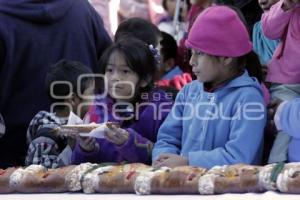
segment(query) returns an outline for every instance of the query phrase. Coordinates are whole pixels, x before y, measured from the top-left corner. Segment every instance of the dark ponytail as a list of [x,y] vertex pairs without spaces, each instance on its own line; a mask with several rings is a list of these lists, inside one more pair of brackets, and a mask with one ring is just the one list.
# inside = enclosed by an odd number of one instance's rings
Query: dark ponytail
[[[260,83],[263,81],[263,77],[262,66],[257,55],[254,51],[252,51],[247,54],[239,58],[238,59],[238,66],[239,66],[246,69],[248,72],[250,77],[251,76],[257,78],[257,79]],[[234,6],[228,6],[236,12],[240,19],[248,30],[249,38],[251,38],[251,32],[249,29],[249,27],[245,17],[239,8],[238,8]]]
[[246,69],[248,71],[249,75],[250,76],[255,77],[260,83],[263,81],[263,77],[262,66],[260,63],[259,59],[257,55],[254,51],[252,51],[247,54],[239,58],[238,59],[238,67],[239,65],[242,69]]

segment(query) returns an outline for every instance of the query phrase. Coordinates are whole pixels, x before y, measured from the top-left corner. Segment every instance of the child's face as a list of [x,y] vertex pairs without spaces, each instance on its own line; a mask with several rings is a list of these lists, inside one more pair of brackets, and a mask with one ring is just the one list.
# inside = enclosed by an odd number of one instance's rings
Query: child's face
[[271,7],[273,5],[279,1],[280,0],[258,0],[258,2],[260,6],[264,12],[269,10]]
[[167,10],[170,16],[174,16],[175,15],[176,5],[176,0],[167,0],[166,2]]
[[139,87],[139,78],[138,74],[131,70],[128,66],[125,60],[123,55],[117,51],[116,51],[111,54],[111,55],[108,61],[105,73],[106,80],[107,78],[108,93],[111,97],[118,101],[125,101],[130,102],[135,96]]
[[192,56],[190,60],[190,65],[192,66],[192,70],[195,75],[200,82],[207,82],[212,84],[212,86],[216,86],[216,85],[224,80],[228,73],[228,68],[224,67],[224,64],[219,60],[216,57],[208,55],[204,53],[200,53],[195,51],[196,50],[192,50]]

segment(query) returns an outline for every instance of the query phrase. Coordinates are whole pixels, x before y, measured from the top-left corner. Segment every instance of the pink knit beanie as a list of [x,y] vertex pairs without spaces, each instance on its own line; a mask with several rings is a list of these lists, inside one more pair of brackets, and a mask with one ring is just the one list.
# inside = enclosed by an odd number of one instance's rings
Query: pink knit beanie
[[185,44],[187,48],[191,48],[210,55],[218,56],[233,57],[237,57],[242,56],[248,53],[252,50],[252,44],[249,37],[248,31],[236,12],[230,8],[226,6],[211,6],[205,10],[198,16],[191,29]]

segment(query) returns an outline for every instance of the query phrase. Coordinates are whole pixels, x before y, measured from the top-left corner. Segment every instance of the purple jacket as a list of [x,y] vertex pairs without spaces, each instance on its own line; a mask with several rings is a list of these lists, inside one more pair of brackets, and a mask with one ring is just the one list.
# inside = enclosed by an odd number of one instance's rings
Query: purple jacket
[[[129,163],[138,162],[147,164],[151,164],[151,156],[153,144],[156,142],[158,130],[160,126],[170,111],[173,104],[172,97],[161,90],[155,90],[145,94],[139,104],[135,104],[136,111],[130,111],[130,110],[118,114],[114,111],[113,107],[115,103],[114,100],[108,97],[104,98],[97,96],[95,101],[95,105],[90,108],[88,115],[90,122],[102,123],[107,121],[120,123],[121,127],[129,132],[129,139],[124,145],[118,146],[104,139],[97,139],[100,149],[93,152],[84,152],[77,143],[72,155],[72,163],[77,164],[85,162],[93,162],[97,163],[106,162],[115,162],[119,163],[124,161]],[[135,118],[131,120],[126,120],[118,119],[120,116],[127,117],[131,115]],[[127,110],[124,106],[120,109]]]

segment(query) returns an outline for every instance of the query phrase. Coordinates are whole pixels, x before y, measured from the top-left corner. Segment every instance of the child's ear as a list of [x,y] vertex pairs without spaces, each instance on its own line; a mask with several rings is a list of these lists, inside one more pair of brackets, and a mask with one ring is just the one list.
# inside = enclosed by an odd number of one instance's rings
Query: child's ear
[[223,57],[224,60],[223,61],[225,66],[231,66],[234,60],[234,58],[230,57]]

